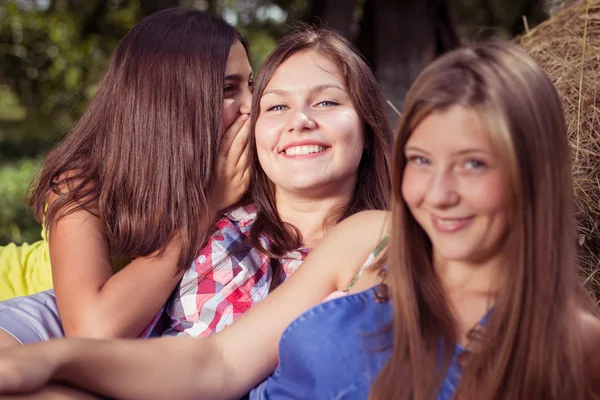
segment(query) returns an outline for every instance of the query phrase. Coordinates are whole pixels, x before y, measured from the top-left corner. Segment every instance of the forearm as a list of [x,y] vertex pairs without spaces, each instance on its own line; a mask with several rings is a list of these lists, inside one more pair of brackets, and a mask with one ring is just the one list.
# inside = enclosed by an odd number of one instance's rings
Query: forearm
[[122,270],[109,278],[103,286],[98,288],[92,293],[87,294],[82,291],[79,305],[65,304],[73,296],[71,292],[66,294],[70,297],[64,298],[64,287],[57,288],[56,293],[66,335],[96,338],[120,338],[136,337],[145,329],[166,301],[181,278],[182,272],[178,271],[177,264],[179,257],[179,247],[170,245],[160,257],[147,257],[134,260]]
[[136,337],[145,329],[168,299],[170,295],[180,280],[181,276],[170,264],[163,269],[156,265],[148,268],[140,262],[138,265],[130,265],[109,279],[93,300],[93,305],[87,309],[87,313],[83,317],[83,324],[71,332],[65,327],[66,335],[71,336],[82,336],[96,338],[131,338]]
[[100,400],[101,398],[90,393],[72,388],[65,385],[57,384],[51,384],[41,389],[30,393],[23,394],[5,395],[1,397],[4,400],[78,400]]
[[217,347],[207,339],[202,341],[188,338],[163,338],[143,341],[135,340],[112,340],[108,341],[90,340],[64,340],[53,356],[59,358],[52,379],[59,382],[65,382],[92,392],[120,399],[163,399],[167,398],[186,399],[213,399],[222,398],[225,381],[224,364]]

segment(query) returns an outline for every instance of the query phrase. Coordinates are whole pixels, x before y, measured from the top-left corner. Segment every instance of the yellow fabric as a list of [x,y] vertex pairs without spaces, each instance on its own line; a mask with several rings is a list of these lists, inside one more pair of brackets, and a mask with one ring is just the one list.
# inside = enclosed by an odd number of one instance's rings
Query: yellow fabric
[[[16,245],[12,243],[6,246],[0,246],[0,301],[20,296],[30,295],[53,288],[49,248],[44,228],[42,231],[42,240],[29,244]],[[124,260],[113,258],[112,262],[114,271],[117,272],[128,263]]]
[[36,242],[31,244],[23,244],[18,246],[13,243],[4,246],[0,246],[0,300],[4,300],[19,296],[29,295],[52,288],[52,278],[48,244],[46,240],[45,230],[42,230],[42,240]]

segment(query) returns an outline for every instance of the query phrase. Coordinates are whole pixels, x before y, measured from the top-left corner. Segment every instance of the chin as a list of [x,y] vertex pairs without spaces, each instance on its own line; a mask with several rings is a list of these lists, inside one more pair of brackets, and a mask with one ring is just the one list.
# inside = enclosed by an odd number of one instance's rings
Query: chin
[[308,191],[313,190],[319,186],[311,182],[287,182],[285,186],[288,190],[295,191],[304,191],[302,190]]
[[438,247],[436,252],[443,260],[456,262],[467,261],[471,260],[476,258],[476,253],[466,248],[460,248],[454,247],[442,248]]

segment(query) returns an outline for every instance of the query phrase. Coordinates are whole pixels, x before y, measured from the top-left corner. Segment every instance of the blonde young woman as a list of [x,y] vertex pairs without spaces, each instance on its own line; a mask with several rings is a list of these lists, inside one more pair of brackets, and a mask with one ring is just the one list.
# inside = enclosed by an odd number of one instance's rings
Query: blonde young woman
[[[16,393],[43,389],[49,381],[65,382],[112,397],[149,399],[174,398],[233,399],[251,390],[250,399],[280,398],[413,399],[511,399],[589,400],[600,398],[600,321],[581,287],[575,263],[576,226],[574,218],[568,142],[559,97],[547,76],[528,56],[510,44],[493,44],[454,51],[429,66],[416,81],[407,98],[394,152],[393,175],[393,202],[391,216],[375,211],[362,212],[337,225],[307,258],[302,269],[234,325],[209,338],[195,341],[169,338],[140,342],[76,340],[55,341],[13,350],[0,358],[0,393]],[[387,231],[391,236],[386,266],[359,272],[363,261]],[[335,290],[343,291],[335,300],[321,301]]]

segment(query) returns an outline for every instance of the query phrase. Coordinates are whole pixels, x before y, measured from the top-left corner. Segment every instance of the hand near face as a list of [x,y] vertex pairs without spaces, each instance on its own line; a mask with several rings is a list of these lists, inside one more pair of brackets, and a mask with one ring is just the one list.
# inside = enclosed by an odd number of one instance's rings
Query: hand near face
[[246,191],[248,187],[250,175],[248,165],[248,143],[250,127],[249,114],[241,114],[226,131],[222,139],[217,157],[215,166],[216,176],[215,186],[211,195],[210,203],[213,210],[218,211],[222,210],[238,202]]

